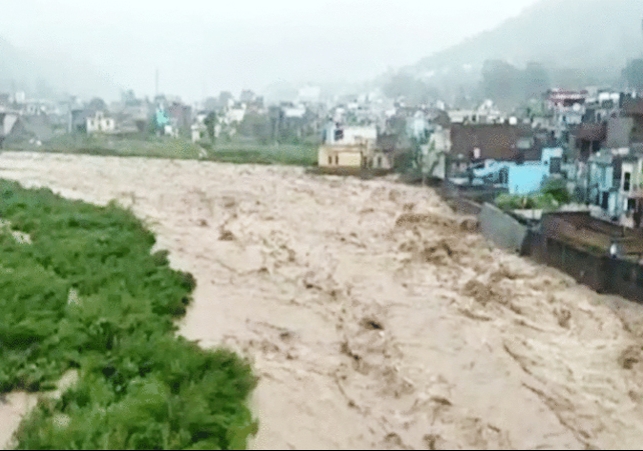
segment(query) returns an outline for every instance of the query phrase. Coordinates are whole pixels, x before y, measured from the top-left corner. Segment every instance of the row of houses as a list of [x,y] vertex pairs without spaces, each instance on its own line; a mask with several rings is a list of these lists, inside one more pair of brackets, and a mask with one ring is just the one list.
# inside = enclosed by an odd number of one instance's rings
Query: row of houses
[[[643,213],[643,100],[634,93],[589,89],[580,91],[550,90],[537,102],[532,102],[525,110],[507,114],[500,111],[489,100],[470,110],[443,110],[433,107],[408,107],[397,105],[383,113],[371,111],[368,125],[348,123],[341,115],[331,115],[323,133],[324,138],[318,154],[318,166],[328,169],[391,169],[399,150],[408,147],[408,139],[421,145],[421,172],[428,178],[448,180],[450,184],[473,189],[489,188],[497,192],[523,196],[537,192],[546,180],[561,179],[578,202],[584,204],[595,216],[623,226],[639,227]],[[407,143],[401,143],[400,136],[407,137]]]
[[521,116],[489,119],[490,115],[470,114],[464,121],[457,112],[448,124],[436,125],[431,128],[429,140],[423,147],[423,171],[427,176],[464,186],[484,186],[497,188],[510,194],[525,195],[538,191],[544,180],[555,178],[564,180],[577,200],[589,206],[595,215],[619,224],[631,227],[640,225],[640,217],[643,213],[643,100],[630,93],[601,92],[594,95],[587,91],[575,92],[552,90],[546,96],[541,111],[532,110]]

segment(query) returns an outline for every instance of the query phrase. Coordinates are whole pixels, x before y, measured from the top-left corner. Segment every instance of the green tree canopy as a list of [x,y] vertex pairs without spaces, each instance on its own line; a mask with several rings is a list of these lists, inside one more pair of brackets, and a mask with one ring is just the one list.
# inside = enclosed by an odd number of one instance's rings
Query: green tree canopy
[[433,100],[437,100],[439,93],[437,89],[418,79],[408,74],[399,73],[390,78],[383,87],[383,91],[385,95],[391,98],[404,97],[407,102],[415,105],[426,104]]
[[96,97],[89,102],[88,108],[92,110],[99,111],[103,111],[107,110],[107,105],[106,103],[103,99]]
[[527,99],[540,98],[547,90],[551,88],[551,80],[548,72],[543,65],[539,63],[532,62],[527,64],[525,69],[522,73],[522,88]]

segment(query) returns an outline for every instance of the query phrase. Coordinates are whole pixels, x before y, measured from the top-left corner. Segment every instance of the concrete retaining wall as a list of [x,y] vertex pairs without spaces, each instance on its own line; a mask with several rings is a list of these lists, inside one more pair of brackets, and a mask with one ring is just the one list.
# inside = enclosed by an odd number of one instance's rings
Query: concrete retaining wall
[[503,249],[524,254],[526,250],[528,227],[519,223],[518,221],[490,204],[485,203],[482,207],[479,216],[479,229],[483,236],[494,243],[497,246]]

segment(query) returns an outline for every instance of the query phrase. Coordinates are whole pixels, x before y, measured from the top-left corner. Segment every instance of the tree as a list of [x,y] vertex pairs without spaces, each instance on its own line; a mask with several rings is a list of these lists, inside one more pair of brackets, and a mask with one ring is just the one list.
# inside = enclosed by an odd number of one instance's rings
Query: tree
[[239,133],[243,136],[254,138],[261,144],[268,144],[271,138],[271,123],[269,115],[264,115],[252,112],[250,112],[245,115],[239,126]]
[[571,196],[567,188],[566,181],[559,179],[550,179],[545,183],[541,189],[541,193],[544,195],[550,196],[551,198],[560,204],[568,204],[571,200]]
[[633,89],[639,91],[643,91],[643,59],[636,59],[629,62],[622,72],[623,78],[627,85],[628,89]]
[[522,90],[527,99],[540,98],[547,90],[551,88],[551,80],[548,72],[542,64],[531,62],[526,67],[522,74]]
[[383,89],[384,94],[390,98],[404,97],[407,102],[415,105],[426,104],[433,100],[437,99],[439,94],[437,90],[420,80],[408,74],[399,73],[393,76],[384,84]]
[[88,106],[90,110],[99,111],[105,111],[107,110],[107,106],[105,102],[105,101],[100,98],[96,97],[97,98],[94,98],[90,101]]
[[121,99],[123,103],[127,106],[135,106],[141,103],[137,101],[135,94],[133,90],[130,89],[121,93]]
[[210,112],[207,116],[204,121],[204,123],[206,126],[207,132],[210,139],[213,144],[214,144],[216,138],[215,133],[215,127],[217,120],[217,116],[215,112]]
[[489,60],[484,63],[482,71],[483,82],[482,80],[484,94],[487,98],[491,99],[500,104],[515,103],[521,98],[521,71],[512,65],[502,60]]

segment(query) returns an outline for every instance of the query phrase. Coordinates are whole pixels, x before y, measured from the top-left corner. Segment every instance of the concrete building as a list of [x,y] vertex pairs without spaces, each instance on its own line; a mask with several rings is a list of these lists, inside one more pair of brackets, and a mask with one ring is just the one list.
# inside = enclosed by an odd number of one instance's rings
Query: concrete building
[[[324,143],[320,148],[318,154],[318,161],[319,167],[330,168],[358,168],[367,167],[369,160],[375,155],[375,148],[377,141],[377,130],[375,126],[367,127],[342,127],[330,122],[325,130],[325,136]],[[376,160],[376,162],[383,162],[382,160]]]
[[87,117],[86,122],[86,128],[87,134],[102,133],[113,133],[116,129],[116,125],[114,119],[108,116],[102,111],[97,111],[93,116]]

